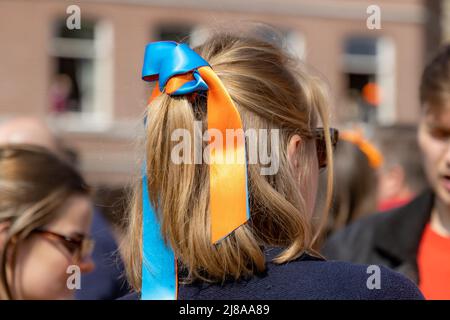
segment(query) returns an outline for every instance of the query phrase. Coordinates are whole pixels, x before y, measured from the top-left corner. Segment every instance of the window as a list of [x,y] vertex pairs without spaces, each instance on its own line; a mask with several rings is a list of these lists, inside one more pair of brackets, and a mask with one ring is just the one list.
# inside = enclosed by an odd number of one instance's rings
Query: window
[[388,39],[382,38],[360,37],[351,37],[344,43],[344,60],[343,62],[345,79],[347,84],[346,100],[343,111],[340,118],[345,121],[360,121],[368,123],[378,123],[387,124],[395,121],[395,74],[394,61],[395,57],[392,43]]
[[[262,24],[249,25],[251,26],[245,31],[250,35],[258,39],[264,40],[276,46],[284,49],[295,57],[303,60],[305,57],[305,40],[302,34],[293,30],[278,29]],[[208,38],[209,34],[208,28],[200,26],[193,28],[189,36],[189,42],[191,46],[196,46],[202,43]]]
[[98,130],[112,118],[112,80],[112,27],[106,23],[83,19],[81,29],[70,30],[66,26],[66,20],[62,19],[55,22],[53,26],[53,32],[51,41],[50,54],[52,61],[52,67],[49,92],[49,114],[56,120],[61,123],[61,127],[66,130],[86,130],[90,131],[89,126],[93,129]]
[[189,43],[192,30],[192,28],[190,25],[182,24],[168,24],[159,26],[156,30],[156,35],[157,41],[173,41],[180,42]]

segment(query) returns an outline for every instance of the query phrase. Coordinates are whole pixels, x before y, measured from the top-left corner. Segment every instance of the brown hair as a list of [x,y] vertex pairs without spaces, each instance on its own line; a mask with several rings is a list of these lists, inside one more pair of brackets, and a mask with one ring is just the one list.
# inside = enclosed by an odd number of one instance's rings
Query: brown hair
[[[295,259],[307,250],[311,250],[317,236],[308,217],[305,201],[308,187],[299,191],[296,181],[297,177],[290,166],[286,152],[289,139],[295,134],[299,134],[304,142],[297,158],[302,165],[299,173],[301,181],[305,181],[311,167],[316,164],[313,130],[320,116],[325,128],[329,163],[333,162],[326,110],[328,103],[321,81],[307,72],[303,66],[280,49],[265,41],[229,33],[213,34],[203,45],[195,49],[210,65],[226,87],[240,113],[244,128],[280,129],[279,170],[275,175],[265,176],[260,174],[261,164],[248,164],[248,171],[251,220],[215,246],[210,243],[209,196],[209,167],[205,164],[173,164],[170,160],[170,151],[175,144],[169,140],[174,129],[185,128],[194,135],[194,120],[202,120],[204,130],[206,126],[206,100],[200,96],[192,104],[188,97],[174,97],[164,94],[151,102],[147,109],[147,121],[149,125],[145,136],[148,185],[151,200],[159,215],[165,240],[171,245],[178,260],[186,269],[188,274],[182,281],[189,282],[198,279],[211,282],[222,281],[230,277],[236,279],[265,270],[265,257],[261,246],[266,245],[286,247],[273,262],[282,263]],[[135,290],[140,291],[142,259],[142,193],[141,180],[137,183],[131,204],[128,233],[124,249],[128,276]],[[328,204],[330,199],[332,184],[328,183]],[[332,169],[328,173],[331,182]],[[323,222],[319,221],[318,230]]]
[[48,223],[56,217],[59,213],[58,209],[62,206],[70,195],[76,194],[89,195],[89,189],[80,174],[70,165],[45,149],[41,147],[29,145],[6,145],[0,147],[0,222],[9,222],[5,243],[1,249],[0,270],[0,295],[8,299],[13,299],[7,276],[7,268],[9,264],[14,269],[15,254],[18,246],[32,231]]
[[445,106],[450,104],[450,44],[448,44],[442,48],[427,65],[422,75],[420,89],[420,100],[422,105],[427,104],[427,106],[432,108],[432,110],[439,111]]

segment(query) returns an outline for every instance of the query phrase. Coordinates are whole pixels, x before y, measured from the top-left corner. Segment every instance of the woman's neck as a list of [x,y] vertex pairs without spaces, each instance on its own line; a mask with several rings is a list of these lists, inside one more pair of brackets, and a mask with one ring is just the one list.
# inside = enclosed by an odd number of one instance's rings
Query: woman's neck
[[431,215],[431,228],[437,233],[442,236],[446,237],[450,237],[450,207],[438,199],[437,199]]

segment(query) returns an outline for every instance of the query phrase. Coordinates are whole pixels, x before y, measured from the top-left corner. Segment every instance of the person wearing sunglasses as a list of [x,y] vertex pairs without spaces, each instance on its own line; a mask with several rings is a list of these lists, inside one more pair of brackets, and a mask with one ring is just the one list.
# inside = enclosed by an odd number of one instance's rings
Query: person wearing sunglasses
[[[129,226],[124,248],[127,274],[135,292],[122,299],[422,299],[421,294],[411,281],[387,269],[381,268],[382,290],[371,290],[367,286],[367,267],[345,263],[325,261],[314,249],[328,211],[332,189],[332,151],[338,139],[338,131],[329,127],[328,101],[322,82],[303,65],[279,48],[258,37],[230,32],[215,32],[205,43],[193,49],[186,45],[168,41],[151,43],[146,47],[142,77],[145,81],[156,82],[146,110],[142,178],[138,180],[130,210]],[[181,128],[189,130],[192,137],[196,132],[193,122],[203,120],[203,130],[254,129],[269,140],[271,129],[279,130],[279,144],[271,151],[278,153],[279,169],[274,174],[262,175],[261,168],[268,163],[235,163],[219,164],[212,161],[208,164],[173,163],[170,156],[175,143],[171,139],[172,133]],[[319,172],[327,167],[328,182],[325,214],[313,216],[317,193]],[[218,151],[209,151],[213,159],[223,154],[240,155],[253,148],[247,144],[220,144]]]
[[[88,272],[94,269],[90,256],[94,244],[88,234],[90,229],[92,214],[92,208],[89,189],[80,174],[70,165],[44,148],[25,144],[0,145],[0,299],[73,299],[75,290],[67,278],[75,272]],[[79,268],[68,268],[75,265]]]

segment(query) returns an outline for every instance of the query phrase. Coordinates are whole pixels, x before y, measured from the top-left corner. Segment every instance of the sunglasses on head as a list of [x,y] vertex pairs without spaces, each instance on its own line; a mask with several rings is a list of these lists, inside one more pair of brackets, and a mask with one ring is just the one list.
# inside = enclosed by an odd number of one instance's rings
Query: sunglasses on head
[[[326,146],[325,133],[325,128],[316,128],[313,132],[316,145],[316,149],[319,169],[323,169],[327,167],[328,163],[327,158]],[[331,139],[332,149],[335,150],[337,143],[339,139],[339,134],[338,130],[334,128],[329,129]]]

